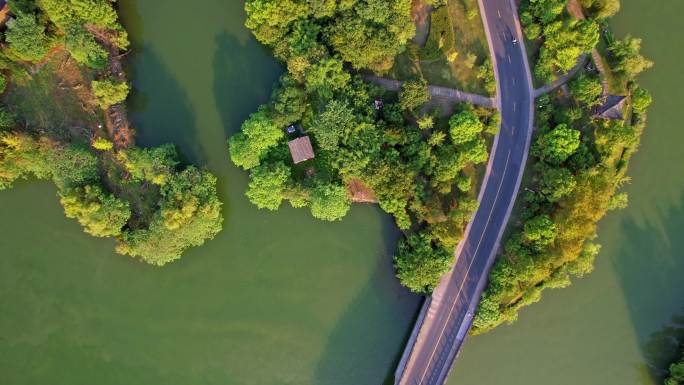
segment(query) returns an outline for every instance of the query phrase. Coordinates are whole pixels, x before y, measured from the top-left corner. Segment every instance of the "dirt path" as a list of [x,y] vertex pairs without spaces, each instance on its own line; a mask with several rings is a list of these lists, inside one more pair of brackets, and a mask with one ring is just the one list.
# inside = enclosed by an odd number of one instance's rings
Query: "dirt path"
[[[473,104],[490,108],[495,108],[495,102],[493,98],[481,95],[473,94],[450,88],[430,85],[428,88],[430,95],[435,98],[444,99],[455,102],[468,102]],[[364,76],[364,79],[368,81],[379,85],[388,90],[396,92],[400,91],[403,82],[401,81],[377,77],[375,76]]]
[[[603,59],[600,53],[597,48],[593,48],[591,54],[594,64],[601,75],[604,96],[608,94],[609,87],[607,79],[606,72]],[[577,0],[570,0],[567,5],[567,9],[570,14],[577,20],[581,20],[586,19],[580,4]]]
[[588,58],[587,55],[581,55],[578,59],[577,64],[566,74],[557,79],[552,83],[541,87],[535,90],[534,93],[535,98],[547,93],[551,92],[561,87],[567,83],[571,79],[581,70],[586,63]]
[[[106,124],[110,137],[117,149],[126,148],[134,144],[134,133],[129,124],[125,102],[109,107],[106,112]],[[91,28],[91,32],[95,35],[96,40],[109,52],[108,77],[122,83],[127,83],[127,79],[121,61],[121,54],[117,46],[112,43],[110,38],[106,32],[95,30]]]
[[428,39],[430,28],[430,15],[433,9],[431,5],[426,4],[423,0],[414,0],[412,6],[412,16],[416,29],[416,33],[413,39],[413,42],[420,47],[424,47]]

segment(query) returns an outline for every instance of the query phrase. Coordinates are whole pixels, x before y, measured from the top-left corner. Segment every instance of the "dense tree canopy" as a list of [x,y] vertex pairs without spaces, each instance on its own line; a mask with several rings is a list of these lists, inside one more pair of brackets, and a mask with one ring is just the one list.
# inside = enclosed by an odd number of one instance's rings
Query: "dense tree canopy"
[[463,144],[477,139],[480,133],[482,133],[484,126],[483,122],[471,111],[464,111],[451,117],[449,121],[450,129],[450,136],[454,144]]
[[397,270],[397,275],[402,284],[411,290],[418,293],[431,293],[438,283],[441,276],[450,270],[454,258],[453,253],[439,247],[432,245],[431,236],[424,234],[413,234],[400,241],[398,254],[395,258],[395,263]]
[[279,127],[275,121],[269,116],[269,112],[265,109],[260,109],[258,112],[254,113],[243,123],[241,132],[231,137],[229,145],[231,160],[237,165],[245,169],[249,169],[259,165],[261,159],[268,150],[277,144],[279,139],[283,138],[283,127]]
[[128,203],[109,194],[104,193],[102,189],[96,185],[87,185],[71,189],[60,193],[60,200],[67,217],[77,219],[80,224],[84,227],[84,231],[94,236],[101,237],[117,236],[121,234],[123,228],[131,215],[130,206]]
[[16,56],[20,60],[35,62],[44,58],[49,49],[49,42],[45,31],[45,27],[37,22],[35,15],[19,13],[15,19],[7,23],[8,28],[4,38],[9,44],[11,54]]
[[589,106],[594,106],[600,103],[600,99],[603,93],[603,87],[600,80],[594,77],[590,77],[583,74],[570,82],[570,88],[573,95],[577,100]]
[[290,179],[290,169],[284,163],[280,162],[272,165],[261,165],[256,167],[251,170],[249,188],[245,194],[251,202],[259,208],[263,208],[271,210],[275,210],[279,208],[284,198]]
[[340,55],[341,59],[358,69],[366,68],[382,72],[391,68],[395,56],[404,50],[404,45],[416,32],[410,16],[411,0],[347,0],[343,1],[325,0],[306,2],[291,0],[247,0],[245,7],[248,17],[245,25],[251,29],[259,41],[274,48],[276,55],[287,63],[290,69],[300,68],[292,74],[317,63],[326,56]]
[[543,134],[539,138],[532,148],[533,154],[543,160],[549,163],[558,165],[564,162],[579,148],[580,142],[580,132],[567,126],[566,124],[561,124]]
[[208,172],[199,170],[191,166],[181,172],[170,175],[167,182],[161,189],[161,196],[160,207],[147,228],[125,231],[119,241],[116,249],[121,253],[137,257],[150,264],[161,266],[180,258],[181,254],[189,247],[202,245],[206,240],[214,237],[221,229],[222,225],[221,204],[217,197],[216,186],[216,178]]

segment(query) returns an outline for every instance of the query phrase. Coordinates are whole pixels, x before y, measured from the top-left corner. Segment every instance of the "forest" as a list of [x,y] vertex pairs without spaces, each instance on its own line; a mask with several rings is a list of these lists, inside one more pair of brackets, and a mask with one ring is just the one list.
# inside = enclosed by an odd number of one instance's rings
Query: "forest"
[[[521,308],[538,301],[544,289],[568,287],[572,277],[580,277],[592,271],[600,246],[595,242],[598,221],[609,211],[626,207],[628,200],[627,194],[617,191],[630,180],[626,172],[631,157],[638,148],[640,137],[645,127],[647,109],[652,100],[650,94],[637,84],[636,77],[653,64],[639,54],[640,41],[629,36],[622,40],[610,41],[605,51],[607,69],[595,64],[586,66],[569,83],[568,87],[540,97],[536,102],[536,130],[521,193],[503,244],[503,252],[494,264],[475,317],[472,332],[476,334],[485,332],[503,323],[513,322]],[[521,13],[526,35],[539,50],[535,73],[539,80],[546,82],[574,67],[578,55],[592,51],[599,43],[599,26],[620,7],[613,1],[583,1],[584,10],[591,18],[576,21],[566,10],[567,0],[531,1],[523,1]],[[609,87],[605,74],[608,70],[619,86]],[[622,94],[610,95],[611,88],[624,90]],[[568,38],[579,46],[564,43]]]
[[129,47],[127,33],[118,21],[116,11],[109,0],[18,0],[9,2],[9,11],[1,44],[0,61],[2,95],[0,107],[0,189],[11,188],[17,180],[31,177],[54,181],[66,216],[77,220],[87,234],[97,237],[108,237],[116,239],[116,251],[159,266],[178,259],[187,248],[200,245],[217,234],[222,228],[221,202],[217,198],[215,177],[207,171],[180,163],[178,154],[173,144],[152,148],[141,148],[134,145],[134,130],[129,127],[124,104],[130,89],[118,55]]

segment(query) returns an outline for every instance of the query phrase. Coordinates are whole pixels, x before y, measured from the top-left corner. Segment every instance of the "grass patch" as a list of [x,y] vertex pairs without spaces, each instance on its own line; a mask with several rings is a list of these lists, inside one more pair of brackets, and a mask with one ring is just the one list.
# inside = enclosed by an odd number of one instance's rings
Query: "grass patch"
[[477,0],[448,0],[447,5],[434,10],[431,16],[430,32],[425,47],[418,47],[414,44],[410,44],[406,52],[398,56],[389,76],[396,79],[403,80],[413,77],[424,77],[430,84],[459,89],[468,92],[487,95],[485,84],[477,75],[479,68],[489,57],[488,45],[479,11]]
[[54,139],[72,142],[82,140],[87,133],[92,132],[102,120],[102,113],[95,103],[89,90],[93,74],[79,67],[69,56],[66,52],[61,51],[54,54],[40,67],[33,73],[28,72],[14,77],[12,85],[4,97],[3,101],[13,112],[22,117],[25,128],[31,131],[45,133]]

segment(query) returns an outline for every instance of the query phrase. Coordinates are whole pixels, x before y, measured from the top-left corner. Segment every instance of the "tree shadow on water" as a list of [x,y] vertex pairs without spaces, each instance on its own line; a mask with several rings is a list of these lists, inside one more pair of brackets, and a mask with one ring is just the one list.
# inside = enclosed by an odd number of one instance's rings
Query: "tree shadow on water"
[[137,48],[130,69],[132,74],[133,86],[128,105],[130,109],[132,124],[137,130],[136,140],[139,144],[145,146],[154,146],[166,143],[173,143],[179,148],[182,155],[188,158],[182,160],[198,164],[207,163],[198,138],[196,122],[196,116],[187,94],[151,46],[144,45]]
[[313,383],[320,385],[343,385],[356,384],[381,385],[392,376],[420,305],[420,297],[410,293],[400,285],[394,274],[392,263],[392,257],[396,249],[399,233],[391,219],[386,216],[382,230],[385,246],[383,254],[378,260],[374,271],[366,285],[362,288],[350,305],[342,315],[328,341],[315,372]]
[[647,366],[649,374],[654,381],[662,382],[667,375],[669,365],[680,358],[682,354],[682,346],[684,346],[684,307],[681,313],[673,316],[670,322],[660,330],[652,333],[647,343],[643,346],[643,350],[647,359]]
[[272,56],[268,49],[262,46],[252,36],[245,42],[241,42],[234,36],[225,31],[216,36],[216,52],[214,60],[214,92],[216,104],[221,116],[222,123],[227,136],[239,131],[241,125],[248,115],[256,110],[258,105],[267,101],[272,91],[274,84],[282,73],[283,68]]
[[679,205],[671,208],[664,213],[660,224],[639,225],[632,219],[625,220],[621,230],[623,242],[613,262],[625,295],[632,324],[645,360],[640,370],[647,379],[644,383],[662,383],[667,366],[680,355],[679,347],[684,341],[684,238],[681,233],[684,226],[684,194]]

